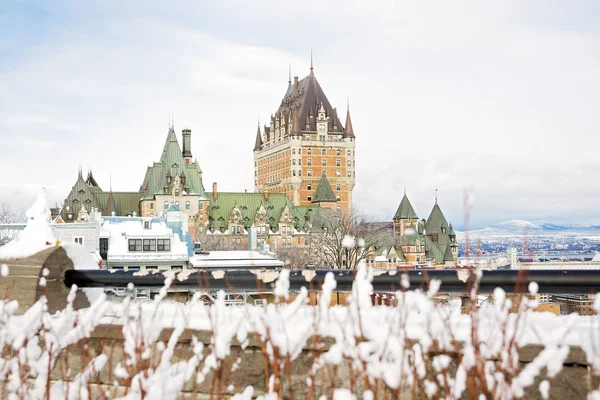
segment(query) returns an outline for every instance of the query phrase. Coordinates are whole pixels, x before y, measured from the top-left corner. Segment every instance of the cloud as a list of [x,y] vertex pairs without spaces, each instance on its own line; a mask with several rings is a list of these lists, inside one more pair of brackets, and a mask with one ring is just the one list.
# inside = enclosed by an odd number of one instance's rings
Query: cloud
[[308,73],[308,47],[314,47],[317,77],[334,105],[341,109],[350,95],[353,122],[357,137],[357,184],[354,195],[357,205],[378,218],[391,219],[405,186],[419,216],[428,216],[437,186],[441,205],[449,220],[463,220],[463,190],[472,189],[478,198],[473,207],[474,226],[515,218],[542,218],[552,220],[600,221],[592,199],[600,194],[589,179],[598,168],[600,141],[596,111],[600,90],[599,28],[593,23],[593,4],[581,3],[576,7],[544,2],[372,2],[352,7],[346,2],[308,1],[293,10],[286,2],[175,2],[169,7],[140,1],[87,4],[66,1],[55,4],[34,3],[43,11],[35,14],[15,4],[8,33],[23,33],[17,26],[32,25],[31,37],[0,44],[16,57],[0,61],[0,170],[11,172],[5,175],[0,201],[20,202],[11,192],[43,186],[56,187],[56,201],[65,196],[76,178],[78,164],[91,165],[102,187],[112,180],[114,190],[137,190],[147,166],[157,159],[165,137],[170,111],[174,112],[177,131],[187,124],[192,130],[192,148],[203,169],[205,185],[217,180],[221,190],[253,190],[252,148],[258,115],[264,121],[276,110],[287,85],[287,69],[290,62],[295,76]]

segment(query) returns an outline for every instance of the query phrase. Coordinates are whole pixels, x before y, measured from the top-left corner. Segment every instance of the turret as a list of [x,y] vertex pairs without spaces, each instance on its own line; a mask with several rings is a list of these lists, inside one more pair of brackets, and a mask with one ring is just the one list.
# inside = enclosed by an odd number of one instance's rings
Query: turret
[[191,163],[192,161],[191,144],[191,130],[187,127],[182,130],[183,144],[182,157],[183,155],[186,165]]
[[260,151],[263,144],[262,138],[260,130],[260,123],[257,128],[255,143],[254,147],[254,151]]

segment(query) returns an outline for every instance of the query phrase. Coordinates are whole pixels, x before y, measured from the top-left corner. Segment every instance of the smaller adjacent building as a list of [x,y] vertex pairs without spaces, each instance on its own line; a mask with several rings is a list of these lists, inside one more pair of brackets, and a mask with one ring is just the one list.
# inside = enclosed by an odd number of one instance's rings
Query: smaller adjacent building
[[568,315],[572,313],[576,313],[580,315],[594,315],[598,313],[594,310],[595,295],[579,295],[557,294],[552,295],[553,302],[559,305],[561,315]]
[[191,239],[186,225],[187,219],[183,213],[173,204],[165,213],[164,218],[152,217],[133,217],[101,216],[100,212],[96,210],[73,223],[61,223],[56,221],[52,222],[52,228],[58,240],[64,243],[77,243],[83,246],[98,262],[100,268],[111,269],[140,270],[175,270],[187,268],[193,248]]
[[405,192],[393,219],[391,228],[393,239],[391,244],[377,248],[371,248],[369,255],[366,260],[367,265],[379,268],[405,268],[409,269],[416,268],[452,268],[457,266],[458,246],[456,236],[451,223],[448,223],[436,199],[435,203],[428,218],[420,220],[417,215]]

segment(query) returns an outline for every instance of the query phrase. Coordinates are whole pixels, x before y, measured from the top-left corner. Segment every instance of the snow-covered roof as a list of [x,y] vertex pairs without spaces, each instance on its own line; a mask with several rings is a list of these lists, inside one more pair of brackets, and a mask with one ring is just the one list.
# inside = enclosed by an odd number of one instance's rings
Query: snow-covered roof
[[[185,261],[188,257],[188,247],[172,229],[167,226],[165,221],[160,219],[154,218],[150,220],[139,218],[123,218],[117,219],[109,218],[105,218],[101,228],[100,236],[105,237],[109,236],[109,244],[108,257],[109,261],[126,260],[168,260],[172,261],[176,260]],[[128,248],[128,239],[137,239],[153,239],[168,238],[171,240],[170,247],[170,251],[166,252],[153,251],[147,252],[130,252]],[[144,222],[151,222],[149,228],[144,228]]]
[[232,268],[255,267],[265,267],[272,268],[283,267],[284,263],[268,255],[255,251],[212,251],[208,254],[193,255],[189,261],[191,266],[195,268]]

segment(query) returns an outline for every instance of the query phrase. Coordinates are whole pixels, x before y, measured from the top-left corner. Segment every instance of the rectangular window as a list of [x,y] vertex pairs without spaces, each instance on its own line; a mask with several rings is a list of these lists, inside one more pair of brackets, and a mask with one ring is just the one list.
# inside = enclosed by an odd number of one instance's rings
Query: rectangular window
[[138,271],[140,270],[140,266],[130,266],[129,265],[128,270],[133,271]]
[[174,265],[176,266],[172,266],[171,269],[172,270],[182,270],[183,268],[183,266],[181,265]]
[[326,166],[327,164],[326,163],[326,159],[322,159],[322,164],[321,162],[322,166]]
[[201,211],[204,207],[204,203],[203,202],[199,202],[199,209],[201,209]]
[[146,266],[145,269],[148,270],[158,270],[158,266]]
[[336,184],[336,190],[339,190],[337,191],[341,190],[341,185],[340,184]]
[[308,170],[307,174],[308,176],[312,176],[312,170]]
[[143,251],[156,251],[156,239],[144,239],[143,242]]
[[311,166],[312,164],[312,159],[308,159],[307,161],[307,165]]
[[142,239],[129,239],[129,251],[142,251]]
[[339,166],[337,167],[341,166],[341,160],[337,159],[339,160],[336,160],[336,166]]
[[74,237],[73,240],[74,242],[79,244],[82,245],[84,244],[84,238],[82,237]]
[[310,155],[312,154],[312,149],[310,148],[307,149],[307,154]]
[[144,229],[150,229],[150,222],[148,221],[144,221]]
[[307,185],[307,190],[312,190],[312,185],[310,184]]
[[157,251],[170,251],[170,239],[157,239]]

